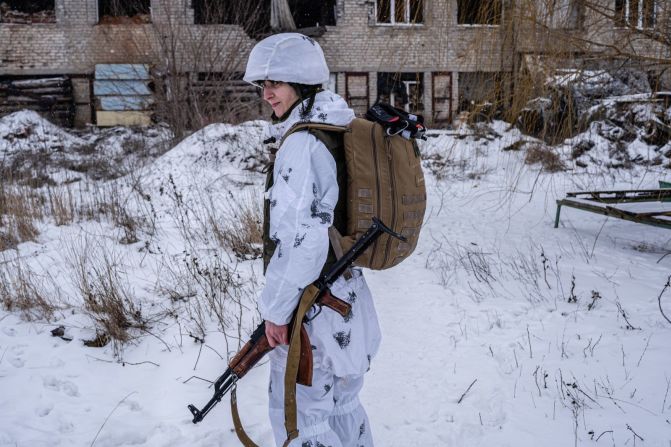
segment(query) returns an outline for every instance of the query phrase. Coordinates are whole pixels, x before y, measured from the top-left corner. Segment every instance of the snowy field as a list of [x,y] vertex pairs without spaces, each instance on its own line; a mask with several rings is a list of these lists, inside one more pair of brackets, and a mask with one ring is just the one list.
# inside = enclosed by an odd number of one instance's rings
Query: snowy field
[[[671,232],[564,207],[559,228],[553,229],[557,200],[572,190],[656,188],[658,179],[671,179],[663,166],[608,167],[609,153],[601,136],[586,134],[595,144],[577,166],[570,156],[573,141],[558,149],[566,169],[552,174],[524,162],[526,150],[502,150],[527,137],[497,121],[485,131],[434,132],[422,146],[428,189],[428,207],[420,243],[413,257],[389,271],[367,272],[383,331],[383,343],[362,393],[377,446],[513,446],[517,447],[620,446],[671,446],[671,326],[660,310],[671,316],[671,290],[665,290],[671,267]],[[204,405],[212,395],[207,380],[215,380],[258,321],[254,299],[262,287],[261,263],[253,247],[245,254],[231,237],[241,233],[234,223],[259,210],[263,185],[262,122],[208,126],[157,157],[132,158],[122,147],[131,136],[122,130],[95,136],[76,135],[50,125],[28,111],[0,119],[0,157],[7,159],[22,151],[41,151],[55,160],[41,171],[51,181],[42,186],[53,203],[65,203],[66,211],[38,218],[36,238],[0,253],[0,297],[5,305],[22,285],[31,285],[23,295],[40,296],[55,308],[52,314],[17,307],[0,310],[0,446],[238,446],[226,398],[199,425],[193,425],[186,404]],[[242,380],[237,388],[241,415],[250,436],[262,447],[274,445],[267,414],[267,364],[263,363]],[[106,321],[91,302],[113,289],[126,307],[129,339],[124,343],[112,339],[103,347],[87,347],[83,342],[99,339]],[[71,167],[95,139],[103,155],[120,158],[128,173],[116,178],[92,178]],[[169,137],[159,128],[136,144],[157,145]],[[654,150],[637,139],[631,143],[632,158]],[[62,338],[52,336],[52,329],[64,327]]]

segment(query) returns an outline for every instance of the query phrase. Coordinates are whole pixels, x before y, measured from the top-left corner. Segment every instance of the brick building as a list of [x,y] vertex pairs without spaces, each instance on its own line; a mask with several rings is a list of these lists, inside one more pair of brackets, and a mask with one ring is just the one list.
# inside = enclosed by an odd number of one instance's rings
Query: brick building
[[[569,65],[579,58],[611,55],[615,43],[633,28],[644,33],[668,26],[669,2],[662,0],[447,0],[288,0],[296,27],[320,41],[332,72],[331,86],[360,113],[380,98],[423,114],[435,125],[448,125],[461,110],[479,102],[512,97],[515,75],[547,54],[561,54]],[[226,78],[227,92],[259,102],[252,91],[238,79],[248,53],[258,38],[270,32],[270,0],[250,6],[256,9],[240,14],[246,2],[217,0],[0,0],[0,116],[20,107],[55,110],[76,125],[104,120],[108,123],[124,122],[123,115],[135,109],[140,116],[151,108],[151,101],[134,103],[118,112],[109,104],[122,93],[104,91],[105,82],[115,82],[101,73],[122,73],[113,67],[147,67],[147,74],[130,80],[130,97],[149,97],[159,88],[165,93],[170,87],[155,85],[155,78],[167,79],[207,97],[209,88],[222,87],[214,81],[219,73],[234,73]],[[641,39],[631,44],[668,62],[669,46],[655,43],[655,39]],[[208,8],[213,3],[224,9],[213,15]],[[50,84],[46,77],[67,80]]]

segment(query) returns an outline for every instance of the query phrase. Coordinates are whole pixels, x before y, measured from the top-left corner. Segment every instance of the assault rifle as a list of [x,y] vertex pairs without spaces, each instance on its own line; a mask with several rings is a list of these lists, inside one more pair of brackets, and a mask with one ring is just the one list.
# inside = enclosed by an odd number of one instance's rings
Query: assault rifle
[[[193,416],[192,422],[195,424],[201,421],[224,396],[236,383],[240,379],[258,363],[264,355],[273,349],[269,344],[265,334],[265,322],[262,322],[253,332],[250,339],[234,357],[229,363],[227,370],[214,383],[214,395],[206,405],[200,410],[193,405],[187,405]],[[325,305],[329,307],[338,306],[337,302],[345,304],[348,308],[337,308],[333,309],[345,315],[349,312],[349,304],[331,297],[335,302],[328,302],[331,293],[327,293],[329,288],[379,236],[385,233],[392,237],[405,241],[405,237],[395,232],[382,223],[378,218],[373,217],[371,226],[337,262],[313,284],[319,291],[319,297],[315,303],[319,306]],[[302,343],[301,346],[307,349],[307,353],[301,352],[301,365],[299,371],[297,383],[311,385],[312,367],[311,360],[310,343]],[[307,335],[301,321],[301,340],[307,340]],[[296,323],[292,320],[292,326]]]

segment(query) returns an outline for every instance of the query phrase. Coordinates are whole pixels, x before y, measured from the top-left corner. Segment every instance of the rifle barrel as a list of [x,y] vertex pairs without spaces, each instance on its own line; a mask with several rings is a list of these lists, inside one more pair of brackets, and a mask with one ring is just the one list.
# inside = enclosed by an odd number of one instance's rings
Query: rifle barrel
[[[192,421],[195,424],[201,421],[217,403],[219,403],[227,392],[231,389],[238,379],[235,375],[230,375],[230,368],[220,379],[227,375],[229,376],[222,381],[223,385],[216,389],[215,394],[201,410],[199,410],[193,405],[188,405],[188,408],[194,417]],[[219,379],[216,383],[220,383]]]

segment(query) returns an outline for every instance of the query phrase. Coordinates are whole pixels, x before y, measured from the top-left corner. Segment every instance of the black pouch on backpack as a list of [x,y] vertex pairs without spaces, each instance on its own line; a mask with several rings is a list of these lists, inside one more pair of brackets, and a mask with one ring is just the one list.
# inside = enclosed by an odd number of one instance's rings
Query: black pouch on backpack
[[366,112],[365,117],[367,120],[379,123],[384,127],[388,136],[399,135],[408,140],[415,139],[426,139],[425,133],[426,129],[423,123],[424,119],[422,115],[411,114],[401,109],[397,108],[385,103],[378,102]]

